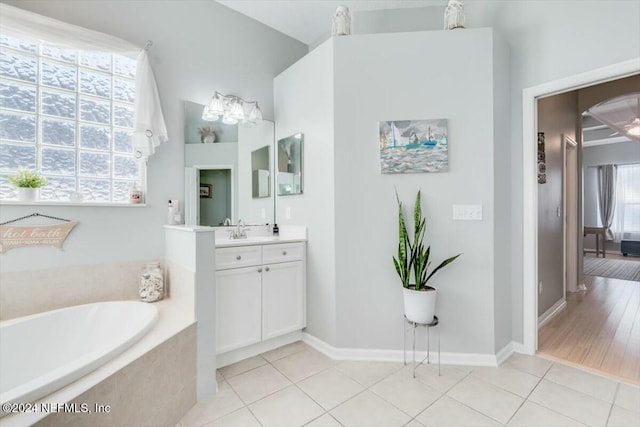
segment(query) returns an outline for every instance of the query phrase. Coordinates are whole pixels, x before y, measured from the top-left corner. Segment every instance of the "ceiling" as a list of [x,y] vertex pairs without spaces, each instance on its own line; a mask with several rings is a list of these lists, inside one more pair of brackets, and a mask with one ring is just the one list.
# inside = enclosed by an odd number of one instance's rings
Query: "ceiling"
[[585,112],[583,115],[583,146],[587,147],[592,146],[617,143],[631,141],[628,137],[622,135],[618,132],[610,128]]
[[344,1],[318,0],[216,0],[220,3],[281,32],[305,44],[309,45],[324,35],[330,33],[332,18],[337,7],[341,5],[348,6],[352,12],[391,9],[414,8],[446,5],[447,0],[399,0],[393,1],[371,0],[348,0]]

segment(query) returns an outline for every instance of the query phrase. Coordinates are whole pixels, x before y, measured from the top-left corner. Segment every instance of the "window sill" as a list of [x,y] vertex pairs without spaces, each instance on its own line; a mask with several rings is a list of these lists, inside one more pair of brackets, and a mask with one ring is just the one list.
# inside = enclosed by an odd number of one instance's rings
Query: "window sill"
[[31,202],[27,202],[11,200],[0,200],[0,206],[49,206],[72,207],[97,207],[130,208],[142,208],[148,205],[145,203],[134,204],[128,203],[99,203],[83,202],[79,203],[67,202],[39,201]]

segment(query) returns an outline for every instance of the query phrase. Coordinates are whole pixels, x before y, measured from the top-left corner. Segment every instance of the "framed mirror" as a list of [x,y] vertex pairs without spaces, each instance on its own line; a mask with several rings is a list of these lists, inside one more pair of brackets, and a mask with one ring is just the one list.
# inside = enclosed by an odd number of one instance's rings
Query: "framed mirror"
[[267,198],[271,196],[271,189],[270,146],[265,146],[257,150],[254,150],[251,154],[252,186],[252,198]]
[[[184,201],[185,223],[189,225],[220,226],[228,219],[234,226],[240,219],[246,224],[254,225],[272,223],[275,217],[274,208],[275,198],[272,184],[274,165],[274,123],[264,119],[252,127],[239,124],[227,125],[219,121],[213,122],[202,120],[204,105],[185,101],[185,123],[184,136],[185,196]],[[254,189],[253,178],[254,170],[259,170],[257,174],[262,180],[262,186],[258,185],[258,196],[254,197]],[[267,182],[263,179],[268,173]]]
[[301,132],[279,140],[277,144],[277,187],[278,195],[294,195],[303,193],[303,146],[304,136]]

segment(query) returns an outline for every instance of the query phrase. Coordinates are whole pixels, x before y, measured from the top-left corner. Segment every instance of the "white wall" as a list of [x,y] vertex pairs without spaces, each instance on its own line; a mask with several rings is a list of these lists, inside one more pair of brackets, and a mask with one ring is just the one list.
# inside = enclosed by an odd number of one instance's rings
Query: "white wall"
[[[441,322],[443,351],[494,354],[494,299],[493,226],[494,222],[493,173],[493,46],[491,29],[477,29],[472,31],[448,32],[443,31],[363,35],[335,39],[335,102],[336,272],[337,346],[351,348],[402,349],[403,308],[401,286],[391,260],[397,248],[397,221],[396,188],[407,209],[411,210],[417,190],[422,188],[424,213],[427,219],[427,243],[432,245],[432,260],[435,265],[446,258],[462,252],[462,257],[434,276],[432,284],[439,288],[437,312]],[[413,174],[380,174],[378,122],[382,120],[430,119],[447,118],[449,129],[449,172]],[[484,221],[452,221],[452,204],[481,204],[484,209]],[[474,73],[468,73],[469,64],[473,64]]]
[[148,40],[154,41],[150,58],[157,82],[169,135],[169,142],[163,145],[149,161],[147,208],[128,208],[3,206],[0,210],[0,222],[36,211],[42,213],[81,221],[65,243],[63,252],[45,248],[15,249],[1,256],[0,271],[26,270],[68,265],[91,264],[133,259],[146,259],[164,256],[164,239],[161,225],[166,221],[167,199],[183,199],[183,126],[183,99],[205,104],[215,90],[258,100],[266,118],[273,118],[273,77],[307,52],[307,46],[213,1],[190,1],[98,0],[92,1],[50,0],[46,1],[10,0],[8,4],[123,38],[140,46]]
[[[334,197],[335,186],[353,185],[354,183],[334,182],[334,112],[333,41],[328,41],[310,53],[274,79],[276,131],[276,141],[300,132],[304,133],[303,152],[304,193],[300,195],[276,196],[277,223],[281,225],[306,225],[308,229],[307,258],[307,332],[331,344],[335,344],[336,325],[335,318],[335,237],[336,229]],[[285,218],[288,209],[291,215],[290,219]]]

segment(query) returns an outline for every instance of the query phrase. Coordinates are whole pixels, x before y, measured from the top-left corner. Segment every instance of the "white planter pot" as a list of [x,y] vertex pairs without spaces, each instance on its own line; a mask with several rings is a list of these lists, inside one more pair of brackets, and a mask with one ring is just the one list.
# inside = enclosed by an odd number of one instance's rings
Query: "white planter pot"
[[436,299],[437,293],[437,289],[433,288],[425,291],[417,291],[407,288],[403,288],[404,308],[407,319],[413,322],[424,324],[432,323],[435,313]]
[[32,202],[36,200],[38,189],[36,188],[22,187],[18,187],[18,200],[22,202]]

